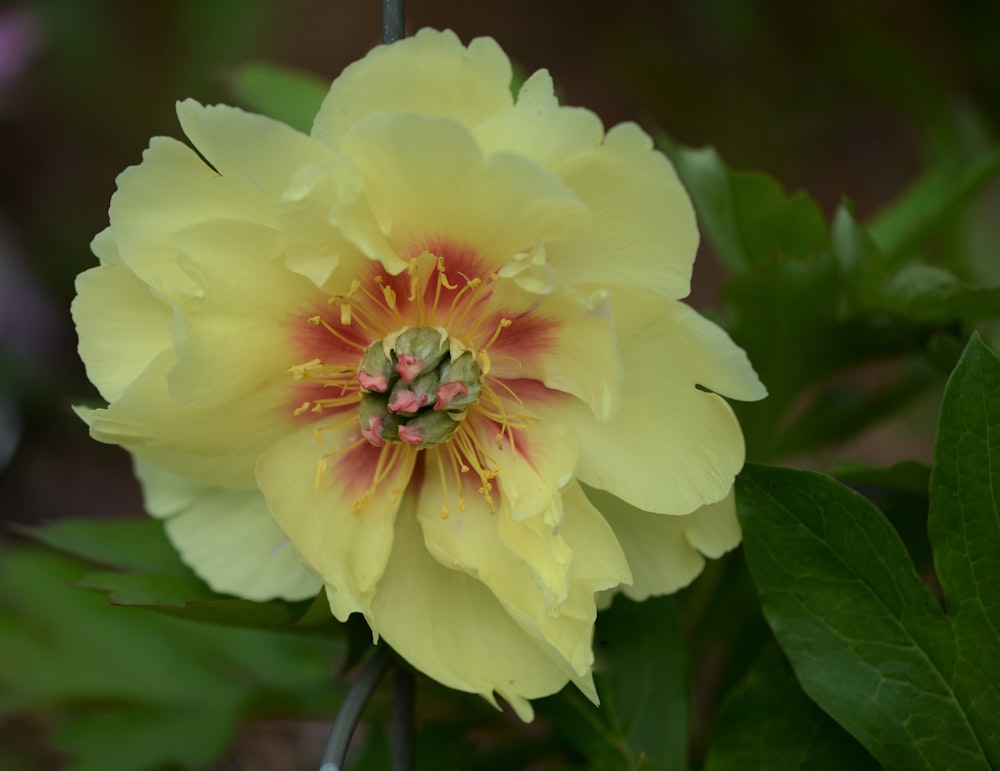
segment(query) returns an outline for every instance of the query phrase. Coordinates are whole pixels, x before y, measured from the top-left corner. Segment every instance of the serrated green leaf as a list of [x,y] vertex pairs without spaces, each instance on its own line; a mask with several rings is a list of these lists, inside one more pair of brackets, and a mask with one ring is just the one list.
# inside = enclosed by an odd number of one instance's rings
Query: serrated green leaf
[[[1000,688],[1000,359],[975,335],[971,340],[959,364],[948,383],[943,401],[935,447],[935,464],[931,478],[932,509],[929,525],[938,577],[947,599],[947,608],[956,626],[960,641],[981,641],[979,650],[967,654],[986,656],[977,663],[996,686]],[[994,738],[995,758],[1000,758],[1000,738]]]
[[692,149],[679,146],[664,138],[663,143],[694,203],[703,232],[724,264],[735,273],[751,266],[764,264],[779,256],[807,257],[829,248],[829,238],[822,213],[814,201],[801,192],[787,196],[775,180],[761,173],[729,171],[713,148]]
[[285,67],[261,63],[248,63],[237,69],[232,84],[232,90],[237,101],[245,107],[281,121],[304,133],[310,132],[316,114],[329,88],[329,83],[313,75]]
[[877,770],[880,766],[858,743],[803,693],[786,661],[772,642],[760,657],[743,683],[724,704],[717,719],[704,771],[742,771],[746,769],[772,769],[784,771],[854,771]]
[[686,768],[688,715],[687,665],[675,600],[669,597],[651,599],[640,605],[618,596],[610,609],[601,613],[595,634],[595,653],[600,659],[594,676],[602,706],[596,709],[577,691],[569,689],[555,697],[539,702],[543,711],[570,742],[600,767],[630,769],[654,767],[662,771]]
[[[995,716],[1000,713],[1000,696],[995,682],[983,681],[979,663],[964,661],[969,645],[958,636],[956,627],[943,616],[932,594],[923,586],[900,539],[880,512],[863,498],[820,473],[748,465],[736,482],[746,558],[769,623],[806,692],[854,735],[889,769],[988,768],[1000,761]],[[967,678],[973,669],[978,675],[978,683]]]
[[959,322],[971,322],[983,319],[1000,318],[1000,288],[989,288],[970,285],[960,281],[948,271],[934,266],[922,265],[913,265],[905,268],[892,278],[887,288],[887,305],[890,310],[915,323],[943,325]]
[[1000,147],[996,147],[959,169],[949,167],[932,170],[904,196],[878,217],[870,226],[871,235],[882,251],[890,267],[897,268],[918,254],[920,249],[941,232],[1000,171]]

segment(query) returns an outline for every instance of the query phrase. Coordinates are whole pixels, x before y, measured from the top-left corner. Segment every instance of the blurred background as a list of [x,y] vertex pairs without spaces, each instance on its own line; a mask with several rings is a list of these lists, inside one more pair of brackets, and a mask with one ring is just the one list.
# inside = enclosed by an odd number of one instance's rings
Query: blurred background
[[[450,27],[465,41],[480,35],[494,36],[523,72],[548,67],[565,103],[592,108],[609,125],[629,119],[690,146],[713,145],[731,167],[766,171],[790,190],[805,189],[829,216],[846,196],[862,221],[875,215],[930,168],[956,166],[994,140],[1000,120],[1000,4],[990,0],[849,0],[811,4],[788,0],[636,0],[614,3],[591,0],[511,0],[477,3],[458,0],[407,0],[407,28]],[[117,173],[138,161],[151,135],[181,136],[172,108],[179,98],[234,102],[233,73],[249,60],[283,64],[330,80],[379,41],[379,9],[376,0],[183,0],[130,3],[112,0],[29,0],[0,3],[0,516],[4,524],[31,525],[68,517],[128,517],[142,514],[126,453],[91,441],[69,406],[96,397],[79,364],[68,310],[76,274],[96,264],[87,244],[104,227]],[[970,279],[998,281],[1000,272],[993,250],[1000,196],[994,184],[938,247],[939,257]],[[918,412],[894,441],[835,449],[835,455],[882,453],[886,463],[908,456],[929,460],[934,419]],[[724,274],[705,248],[697,264],[693,305],[715,306]],[[5,526],[0,541],[18,538]]]

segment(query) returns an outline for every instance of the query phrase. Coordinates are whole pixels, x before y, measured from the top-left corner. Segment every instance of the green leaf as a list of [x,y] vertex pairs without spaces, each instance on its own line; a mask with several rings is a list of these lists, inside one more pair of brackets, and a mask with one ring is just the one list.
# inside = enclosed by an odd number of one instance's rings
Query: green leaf
[[911,265],[894,276],[887,289],[887,302],[890,310],[916,323],[943,325],[959,322],[969,322],[1000,317],[1000,288],[986,288],[964,284],[948,271],[937,267],[925,265]]
[[126,572],[97,571],[74,583],[77,587],[106,592],[113,604],[137,606],[159,613],[193,621],[258,629],[282,629],[336,635],[342,628],[332,617],[321,594],[321,604],[311,600],[290,603],[282,601],[260,602],[236,598],[214,592],[181,561],[165,533],[162,521],[149,518],[132,520],[66,520],[42,527],[20,527],[17,531],[35,540],[75,556]]
[[166,766],[193,769],[210,767],[223,753],[236,726],[237,715],[234,709],[207,721],[203,712],[167,707],[150,706],[127,709],[96,710],[91,713],[79,715],[56,732],[56,744],[76,759],[68,768],[72,771],[158,771]]
[[16,526],[15,530],[21,534],[71,555],[99,564],[114,568],[183,576],[193,575],[188,567],[182,562],[164,530],[162,521],[150,518],[116,520],[63,520],[43,526]]
[[796,417],[792,424],[775,433],[771,450],[776,456],[791,456],[824,445],[843,441],[862,432],[865,428],[900,411],[913,399],[925,391],[934,380],[932,370],[926,366],[905,368],[902,372],[888,374],[884,383],[876,387],[849,383],[831,383],[819,388],[812,400]]
[[[935,464],[931,478],[931,515],[929,524],[938,576],[960,641],[980,644],[966,653],[977,658],[963,663],[964,667],[982,666],[982,676],[990,676],[995,689],[1000,685],[1000,360],[976,335],[972,338],[959,364],[948,383],[943,401],[935,447]],[[994,731],[993,758],[1000,766],[1000,740]]]
[[971,201],[1000,171],[1000,147],[995,147],[959,169],[949,166],[936,169],[929,173],[902,198],[896,202],[870,225],[871,236],[880,247],[890,267],[898,267],[918,254],[919,250],[942,231]]
[[0,639],[4,640],[0,663],[0,715],[43,714],[57,729],[53,736],[58,749],[76,756],[74,769],[204,768],[211,765],[229,742],[240,717],[265,702],[272,715],[277,704],[290,717],[307,711],[333,712],[344,689],[330,681],[331,664],[339,644],[324,639],[183,623],[161,616],[108,605],[106,598],[71,587],[89,569],[85,563],[33,547],[5,548],[0,556]]
[[621,769],[655,768],[664,771],[686,768],[688,715],[688,698],[686,680],[687,664],[675,600],[669,597],[650,599],[640,605],[620,596],[609,609],[600,614],[595,635],[595,651],[599,661],[594,674],[602,707],[596,708],[574,689],[568,689],[557,696],[539,702],[539,706],[565,737],[585,756],[594,760],[595,767]]
[[746,769],[779,769],[783,771],[832,771],[878,769],[879,765],[857,742],[821,710],[804,694],[788,664],[773,644],[765,650],[743,683],[724,704],[717,719],[704,771],[742,771]]
[[886,273],[885,259],[872,237],[854,218],[847,206],[841,205],[835,213],[832,224],[832,251],[840,267],[841,274],[844,278],[843,306],[840,311],[844,317],[850,317],[862,312],[880,308],[883,301]]
[[736,482],[747,562],[761,598],[763,611],[806,692],[866,746],[879,761],[891,769],[988,768],[1000,762],[1000,735],[994,730],[995,716],[1000,713],[999,678],[985,679],[981,640],[960,638],[958,628],[942,615],[934,596],[922,585],[902,542],[881,513],[863,498],[820,473],[748,465]]
[[763,174],[729,171],[713,148],[696,149],[686,148],[663,139],[663,143],[694,203],[702,229],[723,263],[734,273],[751,266],[764,264],[779,256],[806,257],[829,248],[829,237],[821,211],[814,201],[801,192],[787,197],[777,181]]
[[304,133],[309,133],[318,110],[329,88],[329,84],[321,78],[289,68],[261,63],[248,63],[237,69],[232,84],[232,88],[235,98],[245,107],[281,121]]

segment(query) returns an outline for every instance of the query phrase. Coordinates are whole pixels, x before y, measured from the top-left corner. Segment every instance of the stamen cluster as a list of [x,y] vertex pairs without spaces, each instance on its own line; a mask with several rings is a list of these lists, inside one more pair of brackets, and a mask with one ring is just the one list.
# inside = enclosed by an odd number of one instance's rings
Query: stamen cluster
[[469,407],[478,401],[482,393],[483,370],[474,353],[449,337],[445,329],[438,327],[416,327],[405,329],[370,344],[365,350],[358,372],[358,381],[362,391],[359,415],[362,435],[374,446],[381,447],[388,441],[403,442],[418,449],[438,446],[453,435]]

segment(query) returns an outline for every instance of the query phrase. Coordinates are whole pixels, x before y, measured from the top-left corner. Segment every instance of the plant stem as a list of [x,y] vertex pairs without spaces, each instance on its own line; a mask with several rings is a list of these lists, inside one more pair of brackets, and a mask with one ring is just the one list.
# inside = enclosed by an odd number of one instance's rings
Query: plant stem
[[394,683],[392,717],[390,732],[390,740],[392,764],[392,771],[411,771],[413,766],[414,722],[414,674],[404,663],[400,662],[393,673]]
[[405,0],[382,0],[382,44],[390,44],[405,37]]
[[351,738],[365,708],[378,684],[393,663],[393,658],[386,646],[378,646],[375,652],[365,665],[356,681],[351,685],[336,717],[322,757],[320,771],[341,771]]

